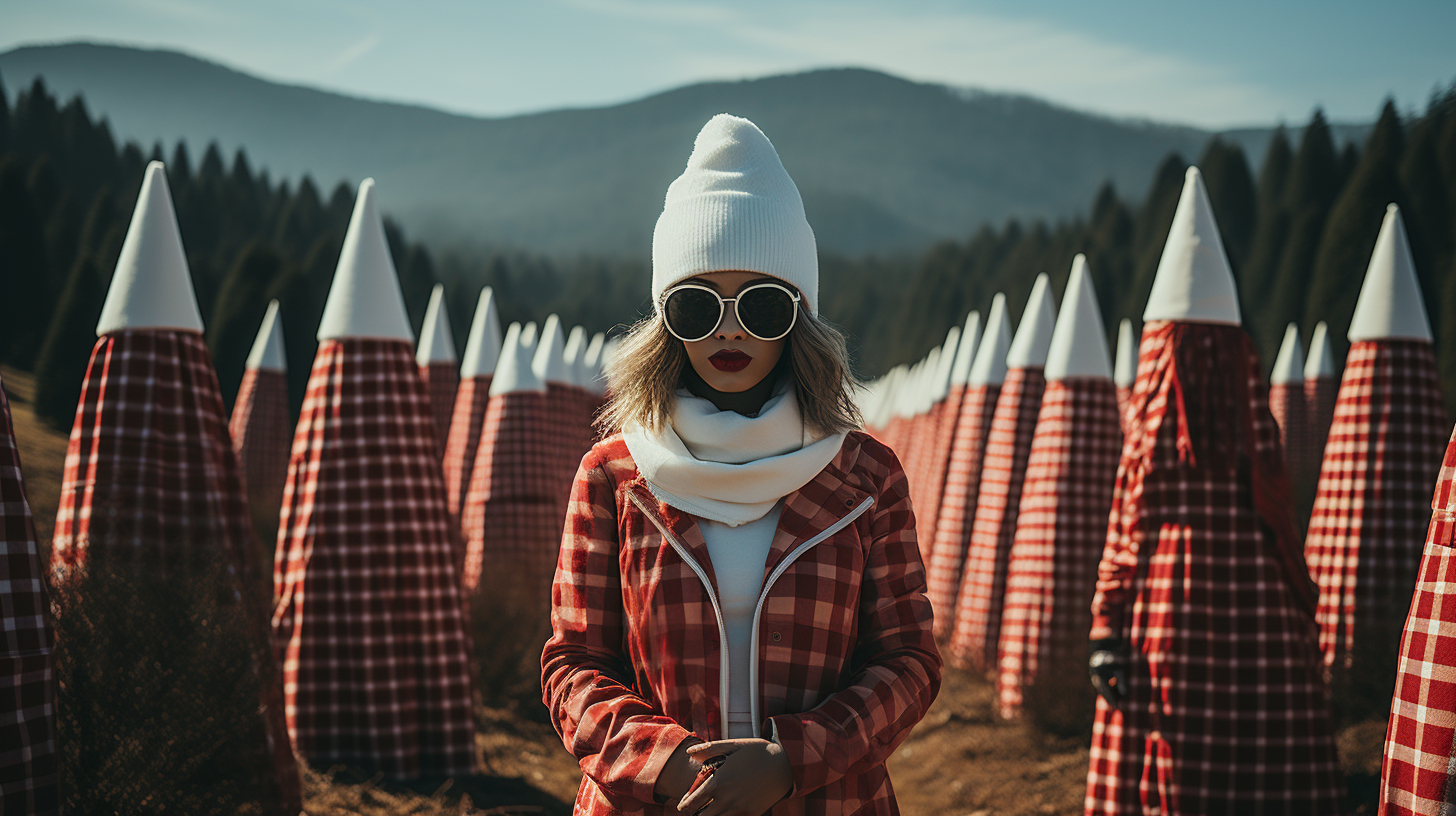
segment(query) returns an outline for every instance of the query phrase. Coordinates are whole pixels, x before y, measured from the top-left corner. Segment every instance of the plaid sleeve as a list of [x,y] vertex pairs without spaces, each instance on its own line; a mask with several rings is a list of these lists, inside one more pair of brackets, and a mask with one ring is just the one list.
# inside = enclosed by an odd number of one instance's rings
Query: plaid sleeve
[[1134,598],[1142,538],[1136,517],[1137,502],[1130,500],[1129,490],[1141,495],[1143,486],[1141,481],[1130,477],[1125,461],[1119,468],[1110,515],[1108,533],[1103,554],[1098,567],[1096,588],[1092,604],[1092,624],[1088,640],[1095,641],[1123,638],[1125,634],[1125,615]]
[[624,619],[619,573],[615,493],[611,480],[595,454],[588,454],[575,476],[553,587],[551,622],[553,632],[542,653],[543,701],[566,748],[577,758],[582,769],[617,811],[635,811],[652,802],[657,776],[680,743],[692,734],[631,689],[631,670],[622,653]]
[[871,522],[872,543],[865,565],[860,602],[860,630],[848,684],[810,711],[773,717],[769,721],[793,768],[793,796],[802,796],[846,776],[857,775],[884,763],[926,712],[939,692],[942,662],[931,631],[932,615],[905,474],[891,453],[888,473],[873,511]]

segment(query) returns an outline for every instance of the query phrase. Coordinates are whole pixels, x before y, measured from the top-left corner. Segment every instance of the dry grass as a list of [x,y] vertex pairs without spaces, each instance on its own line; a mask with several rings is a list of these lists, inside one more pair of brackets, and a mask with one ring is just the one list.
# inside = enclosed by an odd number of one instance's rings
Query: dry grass
[[[348,768],[304,769],[305,812],[316,816],[420,814],[569,814],[581,773],[549,725],[539,695],[537,660],[547,631],[540,587],[532,590],[508,581],[487,585],[471,604],[479,692],[477,742],[483,773],[454,780],[424,779],[406,784],[368,778]],[[1009,815],[1081,813],[1088,755],[1086,734],[1055,737],[1027,723],[1007,723],[994,715],[992,685],[980,678],[948,670],[939,699],[889,763],[902,809],[906,814]],[[4,373],[6,393],[10,396],[30,497],[43,547],[48,550],[67,439],[35,420],[29,409],[30,377],[7,369]],[[1384,718],[1371,718],[1342,730],[1339,741],[1356,813],[1373,813],[1384,730]],[[495,569],[493,575],[516,574],[510,570]]]

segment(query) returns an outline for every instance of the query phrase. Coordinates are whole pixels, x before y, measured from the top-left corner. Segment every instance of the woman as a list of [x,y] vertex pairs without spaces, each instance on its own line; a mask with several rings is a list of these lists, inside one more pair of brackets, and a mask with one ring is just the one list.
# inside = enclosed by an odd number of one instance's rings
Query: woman
[[559,733],[586,773],[575,804],[577,814],[698,813],[708,816],[898,812],[884,762],[929,707],[939,688],[940,670],[905,476],[892,451],[860,432],[843,338],[815,316],[818,284],[815,244],[796,188],[766,137],[748,120],[720,114],[703,127],[684,173],[670,187],[654,234],[652,287],[656,309],[624,338],[610,370],[613,395],[602,422],[617,433],[593,447],[576,474],[553,592],[552,634],[542,657],[544,699]]

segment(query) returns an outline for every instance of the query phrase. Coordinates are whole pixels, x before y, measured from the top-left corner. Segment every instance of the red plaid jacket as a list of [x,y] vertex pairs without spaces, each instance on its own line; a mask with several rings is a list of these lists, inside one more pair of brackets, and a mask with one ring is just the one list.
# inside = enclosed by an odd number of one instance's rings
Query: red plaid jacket
[[[898,811],[884,762],[929,708],[939,690],[941,661],[931,634],[931,613],[904,472],[892,451],[864,433],[854,432],[833,461],[803,488],[789,495],[767,560],[754,637],[753,704],[763,737],[775,732],[793,765],[794,793],[771,811],[775,814],[892,814]],[[693,517],[655,500],[618,434],[596,445],[583,460],[574,483],[553,590],[552,633],[542,655],[544,701],[566,746],[579,760],[585,775],[575,806],[577,814],[668,813],[652,798],[657,776],[678,745],[691,734],[710,741],[724,736],[729,671],[713,571],[703,535]]]

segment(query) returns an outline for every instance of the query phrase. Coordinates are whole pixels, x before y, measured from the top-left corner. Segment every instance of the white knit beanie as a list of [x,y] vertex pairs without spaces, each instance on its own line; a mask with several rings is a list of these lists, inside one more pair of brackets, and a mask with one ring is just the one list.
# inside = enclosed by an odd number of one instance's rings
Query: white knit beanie
[[721,113],[709,120],[699,133],[685,171],[668,188],[663,209],[654,231],[652,295],[658,309],[663,291],[689,277],[713,271],[744,270],[774,276],[797,288],[811,314],[817,312],[818,267],[815,239],[804,213],[801,197],[770,141],[752,121]]

